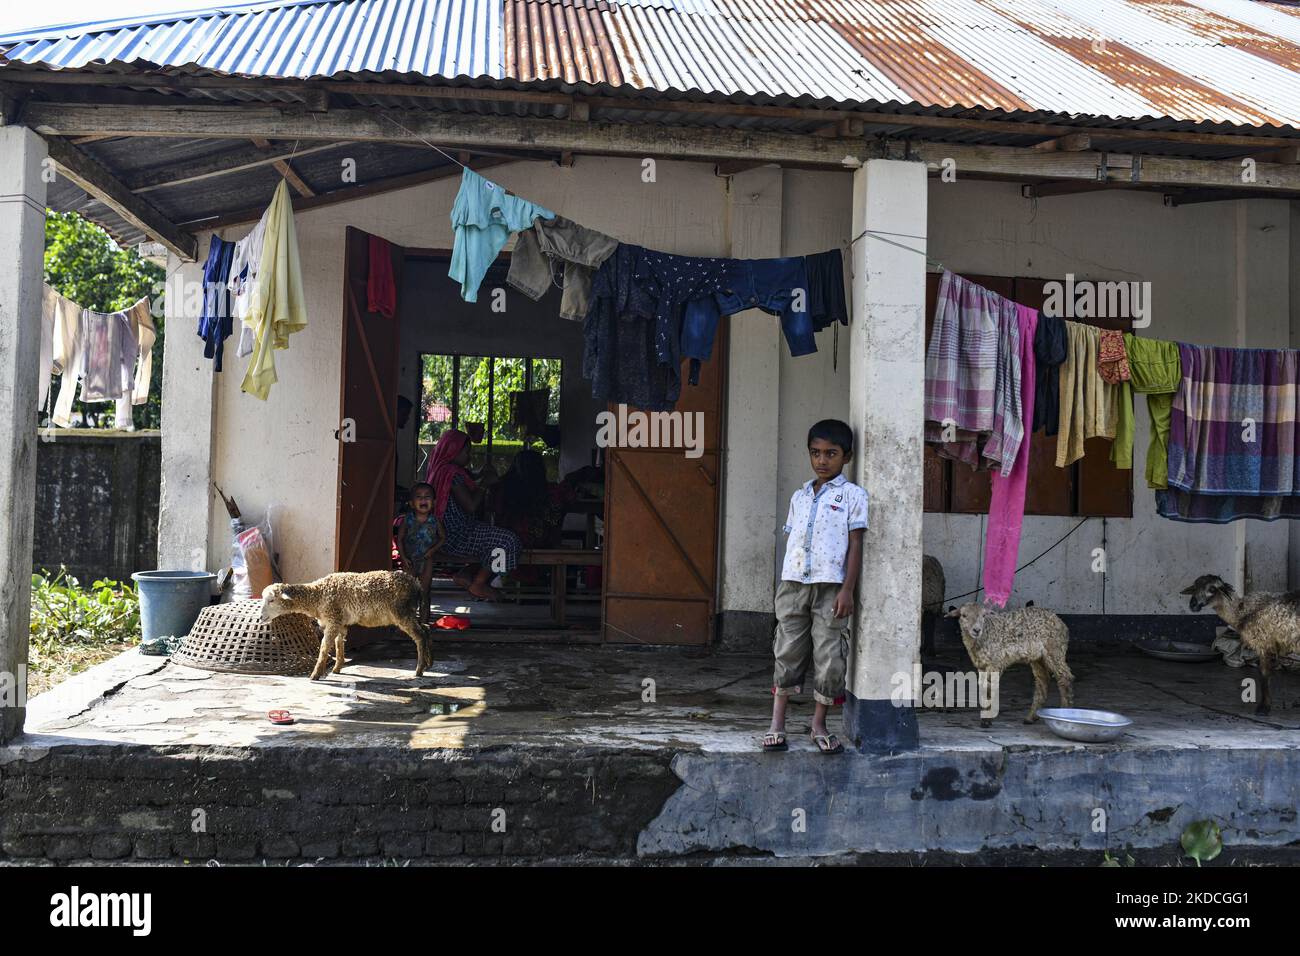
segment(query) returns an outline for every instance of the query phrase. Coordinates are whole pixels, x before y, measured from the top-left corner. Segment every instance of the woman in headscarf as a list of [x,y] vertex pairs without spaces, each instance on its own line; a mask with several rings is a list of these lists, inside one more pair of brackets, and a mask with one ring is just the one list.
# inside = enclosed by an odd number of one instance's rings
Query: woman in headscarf
[[426,474],[426,481],[434,490],[434,515],[442,521],[447,538],[441,548],[442,553],[477,562],[478,566],[473,579],[455,578],[476,598],[495,601],[499,594],[487,583],[495,574],[506,573],[517,567],[521,551],[520,539],[513,532],[487,524],[472,517],[482,503],[494,475],[489,474],[480,483],[473,480],[466,467],[469,460],[469,437],[460,430],[449,430],[441,436],[431,455]]

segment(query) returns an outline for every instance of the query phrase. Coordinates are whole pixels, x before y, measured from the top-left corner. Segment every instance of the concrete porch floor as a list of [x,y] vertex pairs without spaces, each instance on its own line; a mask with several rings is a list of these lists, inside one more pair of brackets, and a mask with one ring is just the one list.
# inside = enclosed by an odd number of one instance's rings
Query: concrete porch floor
[[[45,783],[27,783],[33,799],[42,785],[65,797],[62,811],[35,815],[7,845],[50,855],[52,843],[67,858],[94,846],[64,832],[63,815],[117,828],[117,804],[158,775],[180,774],[174,793],[181,808],[237,798],[203,796],[225,778],[262,781],[237,795],[240,806],[276,802],[274,823],[248,824],[233,845],[164,838],[155,855],[279,856],[476,855],[676,859],[699,855],[837,856],[942,853],[979,859],[1002,850],[1059,851],[1176,847],[1180,831],[1194,819],[1217,819],[1231,848],[1300,846],[1300,675],[1282,673],[1274,683],[1274,714],[1258,718],[1240,699],[1240,682],[1254,670],[1152,660],[1125,646],[1071,648],[1078,706],[1117,710],[1135,720],[1131,731],[1114,744],[1084,745],[1057,738],[1041,724],[1022,724],[1030,693],[1030,672],[1021,667],[1003,676],[1000,716],[984,731],[974,710],[921,710],[922,749],[908,754],[821,756],[805,737],[812,704],[806,696],[791,709],[789,754],[763,754],[756,748],[768,716],[770,660],[679,649],[473,644],[435,647],[433,666],[417,681],[408,643],[384,642],[355,649],[343,672],[321,680],[208,673],[129,652],[29,702],[26,735],[0,753],[0,772],[49,773]],[[503,839],[477,835],[496,806],[507,806],[529,831]],[[968,667],[960,645],[943,644],[927,670]],[[265,715],[272,708],[290,709],[298,723],[275,727]],[[129,819],[169,827],[169,815],[143,809]],[[77,795],[79,774],[97,789]],[[285,817],[279,800],[292,800],[296,815]],[[391,792],[373,781],[406,781]],[[649,680],[655,699],[642,700]]]
[[[416,680],[405,640],[351,648],[345,670],[314,683],[303,677],[253,676],[202,671],[129,652],[29,702],[26,743],[93,742],[108,744],[217,746],[392,746],[477,749],[506,746],[598,746],[751,753],[767,725],[771,665],[769,658],[666,648],[589,647],[479,644],[434,647],[434,664]],[[1029,669],[1020,666],[1003,675],[999,716],[984,730],[974,710],[920,710],[922,749],[939,751],[1020,748],[1118,750],[1124,749],[1300,747],[1300,673],[1275,677],[1273,714],[1259,717],[1241,698],[1241,679],[1256,676],[1253,668],[1233,669],[1218,663],[1184,664],[1153,660],[1126,646],[1071,648],[1070,662],[1076,676],[1076,706],[1118,711],[1133,719],[1134,727],[1114,744],[1086,746],[1057,738],[1041,723],[1023,724],[1032,690]],[[791,703],[791,749],[814,750],[805,738],[812,702],[807,694]],[[965,670],[970,667],[960,646],[946,644],[924,670]],[[272,726],[265,714],[273,708],[289,709],[298,721],[292,726]],[[1054,684],[1047,705],[1060,705]]]

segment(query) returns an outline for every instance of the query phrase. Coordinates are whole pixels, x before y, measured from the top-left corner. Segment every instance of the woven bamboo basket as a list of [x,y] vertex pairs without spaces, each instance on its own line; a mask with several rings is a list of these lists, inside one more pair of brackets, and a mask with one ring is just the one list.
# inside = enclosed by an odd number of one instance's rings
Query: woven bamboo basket
[[214,671],[250,674],[294,675],[309,672],[317,659],[320,639],[315,623],[304,615],[288,614],[267,622],[261,619],[262,604],[261,600],[245,600],[205,607],[193,627],[171,659],[178,664]]

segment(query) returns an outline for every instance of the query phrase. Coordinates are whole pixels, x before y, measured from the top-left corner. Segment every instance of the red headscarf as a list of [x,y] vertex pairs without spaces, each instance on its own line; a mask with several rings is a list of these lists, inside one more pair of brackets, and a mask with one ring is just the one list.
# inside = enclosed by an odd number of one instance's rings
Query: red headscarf
[[463,477],[468,490],[475,490],[477,486],[463,467],[455,463],[455,459],[469,442],[468,435],[462,431],[452,429],[443,433],[436,444],[428,463],[425,481],[433,487],[435,496],[434,513],[437,518],[442,518],[446,509],[454,480],[458,475]]

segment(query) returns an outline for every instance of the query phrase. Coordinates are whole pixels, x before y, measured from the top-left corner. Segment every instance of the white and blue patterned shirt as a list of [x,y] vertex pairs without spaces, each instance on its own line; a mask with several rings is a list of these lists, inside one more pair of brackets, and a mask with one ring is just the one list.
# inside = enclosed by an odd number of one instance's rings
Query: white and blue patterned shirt
[[868,496],[866,491],[840,474],[827,482],[814,494],[813,490],[814,480],[810,480],[793,494],[784,531],[789,535],[782,572],[782,580],[804,583],[843,583],[850,531],[867,528]]

